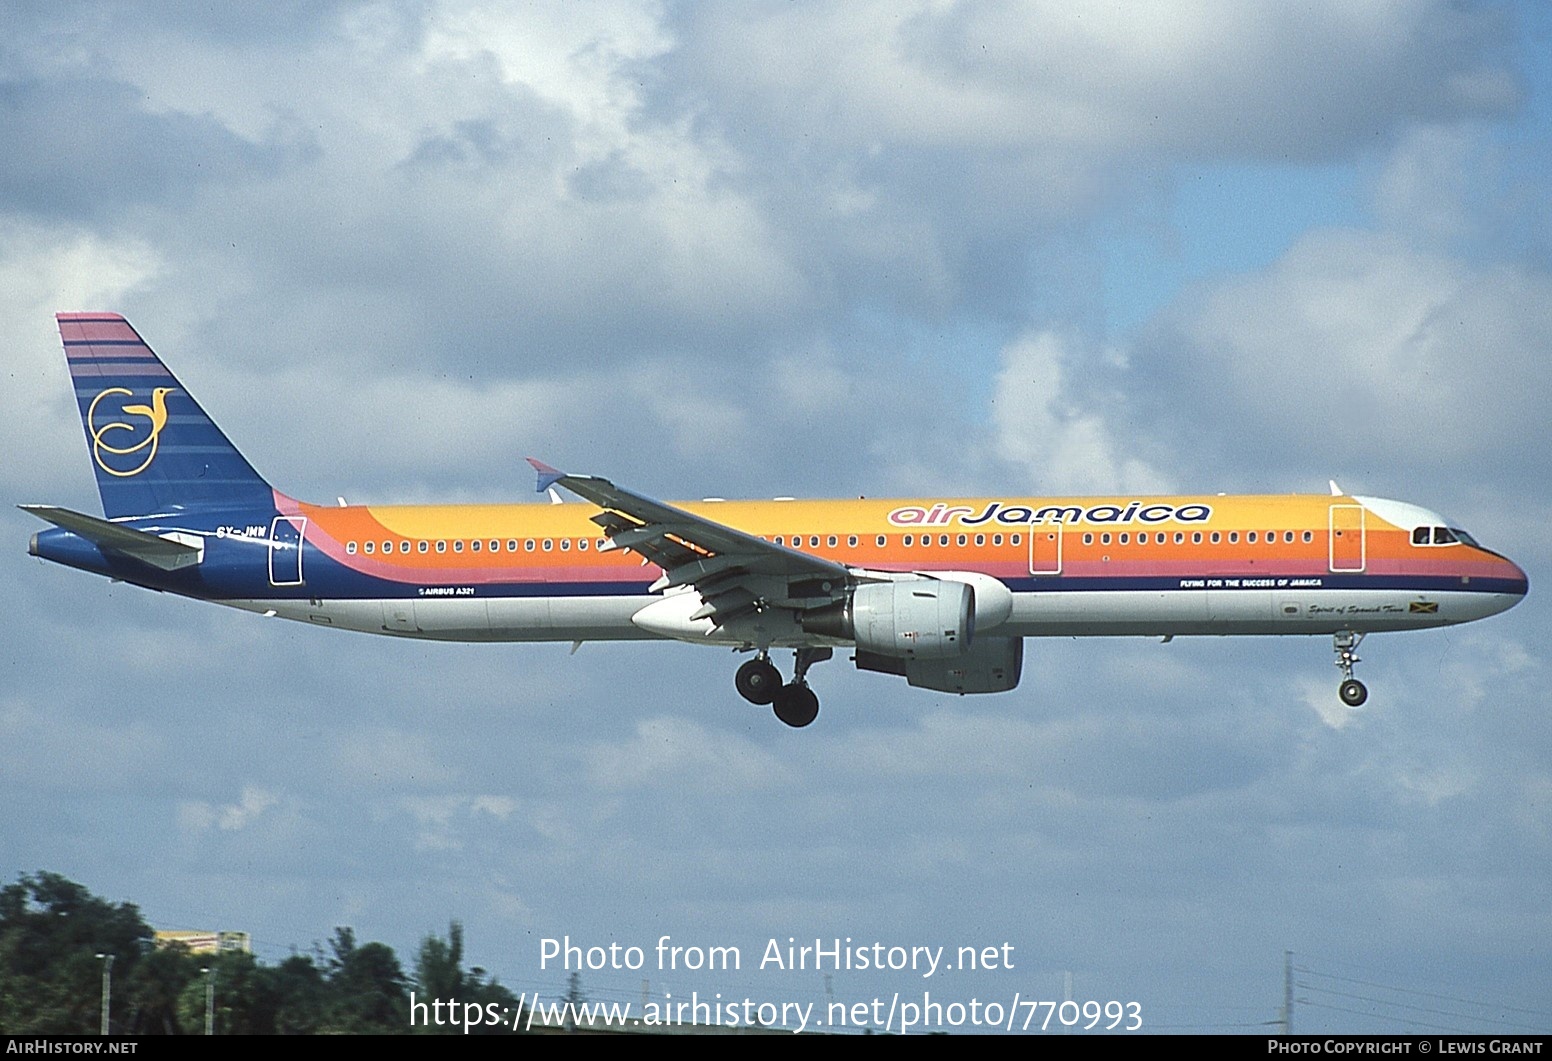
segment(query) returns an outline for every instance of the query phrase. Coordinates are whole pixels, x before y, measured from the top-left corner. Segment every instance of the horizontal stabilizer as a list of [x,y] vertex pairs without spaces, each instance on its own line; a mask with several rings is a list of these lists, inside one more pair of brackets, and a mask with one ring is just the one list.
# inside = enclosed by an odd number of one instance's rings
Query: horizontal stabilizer
[[203,554],[203,548],[162,537],[68,509],[43,505],[20,505],[21,509],[96,544],[101,548],[127,556],[163,570],[174,570],[199,563]]

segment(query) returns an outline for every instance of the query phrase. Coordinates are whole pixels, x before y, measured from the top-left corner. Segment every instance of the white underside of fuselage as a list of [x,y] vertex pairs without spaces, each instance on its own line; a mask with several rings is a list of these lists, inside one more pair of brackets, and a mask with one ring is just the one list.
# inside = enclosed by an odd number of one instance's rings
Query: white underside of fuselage
[[[1515,595],[1466,591],[1441,593],[1375,589],[1243,590],[1197,590],[1016,593],[1010,617],[994,627],[980,626],[977,633],[1002,637],[1331,634],[1338,631],[1373,632],[1423,629],[1474,621],[1506,610],[1520,599]],[[229,600],[217,602],[248,611],[345,630],[433,640],[481,642],[559,642],[672,639],[701,644],[742,646],[753,642],[748,630],[695,632],[672,638],[636,625],[631,618],[660,596],[575,597]],[[804,634],[787,614],[761,624],[761,639],[770,647],[845,644],[831,639]]]

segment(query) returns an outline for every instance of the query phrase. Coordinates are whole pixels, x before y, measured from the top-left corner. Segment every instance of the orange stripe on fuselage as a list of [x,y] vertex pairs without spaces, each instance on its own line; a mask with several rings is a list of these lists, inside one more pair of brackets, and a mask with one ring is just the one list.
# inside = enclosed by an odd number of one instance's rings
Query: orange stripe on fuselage
[[[309,521],[308,541],[357,570],[403,580],[534,581],[651,580],[657,572],[631,553],[598,551],[602,531],[590,519],[599,509],[584,503],[465,506],[298,506]],[[1063,507],[1099,517],[1062,525],[1062,574],[1067,576],[1325,573],[1328,569],[1330,506],[1355,506],[1353,499],[1320,495],[1113,497],[996,499],[997,511],[1014,515]],[[1030,575],[1030,526],[1027,522],[964,524],[988,511],[992,499],[679,502],[675,505],[704,518],[848,565],[886,570],[973,570],[1010,578]],[[1467,546],[1414,548],[1407,533],[1365,510],[1364,570],[1368,573],[1490,575],[1498,572],[1498,558]],[[1142,520],[1135,513],[1162,512],[1160,505],[1206,518]],[[372,556],[362,552],[366,541],[376,542]],[[1104,519],[1132,512],[1131,521]]]

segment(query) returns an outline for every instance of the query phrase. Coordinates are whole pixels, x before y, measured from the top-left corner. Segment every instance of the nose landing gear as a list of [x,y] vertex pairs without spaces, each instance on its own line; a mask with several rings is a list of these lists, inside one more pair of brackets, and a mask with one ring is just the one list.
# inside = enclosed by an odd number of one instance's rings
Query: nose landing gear
[[830,659],[834,649],[826,648],[800,648],[795,651],[794,676],[790,683],[783,684],[779,670],[770,662],[767,651],[763,650],[739,667],[735,676],[735,686],[740,695],[750,702],[761,706],[771,705],[777,718],[789,727],[800,728],[811,724],[817,716],[819,708],[818,696],[809,688],[806,679],[807,670],[815,663]]
[[1342,670],[1343,680],[1339,687],[1339,695],[1344,704],[1351,708],[1357,708],[1366,701],[1368,694],[1365,685],[1354,677],[1353,666],[1360,661],[1356,651],[1364,637],[1364,633],[1352,631],[1340,631],[1333,636],[1333,647],[1337,657],[1335,665]]

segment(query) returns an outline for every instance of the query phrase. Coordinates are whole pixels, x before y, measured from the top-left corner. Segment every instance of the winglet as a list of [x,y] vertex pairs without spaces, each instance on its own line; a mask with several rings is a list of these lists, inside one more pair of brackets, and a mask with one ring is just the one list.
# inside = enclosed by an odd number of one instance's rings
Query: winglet
[[1329,482],[1331,494],[1333,496],[1344,496],[1343,491],[1333,478]]
[[566,477],[564,473],[542,462],[530,457],[525,459],[536,470],[538,478],[536,492],[544,493],[557,482]]

